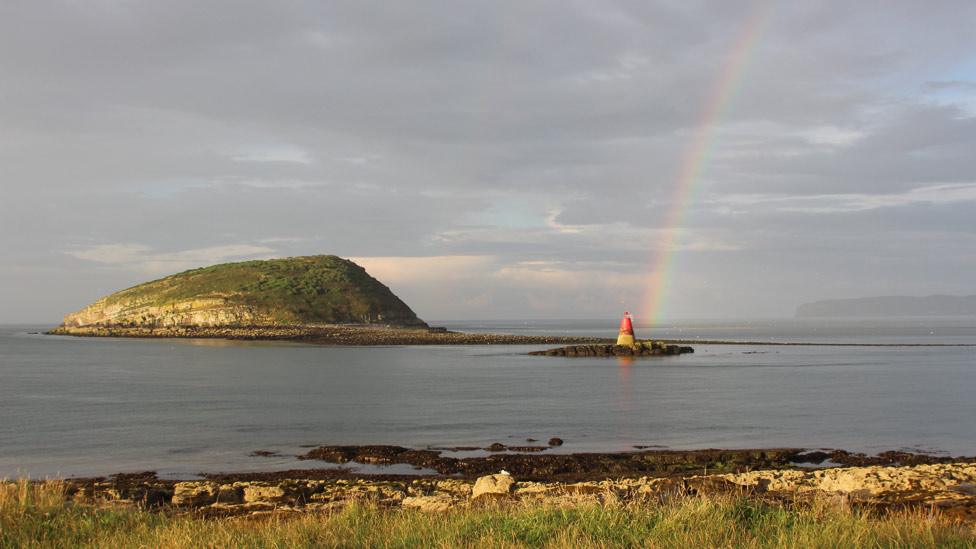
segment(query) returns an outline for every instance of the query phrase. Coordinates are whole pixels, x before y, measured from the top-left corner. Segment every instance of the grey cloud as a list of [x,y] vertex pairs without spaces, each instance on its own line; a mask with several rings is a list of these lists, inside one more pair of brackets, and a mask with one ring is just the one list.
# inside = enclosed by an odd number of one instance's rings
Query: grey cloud
[[926,82],[926,86],[930,89],[941,91],[942,90],[955,90],[971,92],[976,90],[976,81],[947,80],[949,81],[934,81]]
[[[0,102],[0,321],[50,321],[100,295],[146,278],[146,264],[161,269],[245,257],[331,252],[356,257],[484,257],[465,279],[437,285],[408,280],[397,288],[429,318],[614,314],[630,285],[645,286],[672,208],[682,209],[668,311],[679,316],[784,315],[799,301],[873,293],[882,286],[887,293],[973,293],[972,283],[959,273],[972,271],[973,202],[959,199],[976,181],[972,70],[959,55],[974,49],[972,2],[692,2],[288,2],[73,2],[13,0],[0,5]],[[690,203],[675,194],[675,178],[700,127],[701,114],[745,25],[766,8],[770,16],[714,128]]]

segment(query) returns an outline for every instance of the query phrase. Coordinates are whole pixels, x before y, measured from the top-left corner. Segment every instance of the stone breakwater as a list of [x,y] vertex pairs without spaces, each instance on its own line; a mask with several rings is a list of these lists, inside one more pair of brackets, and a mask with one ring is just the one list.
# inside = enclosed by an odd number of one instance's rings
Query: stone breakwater
[[602,344],[577,345],[532,352],[529,355],[546,356],[585,357],[635,357],[668,356],[695,352],[693,347],[668,344],[661,342],[639,342],[633,346],[625,345]]
[[179,338],[216,339],[251,341],[289,341],[325,345],[470,345],[503,344],[551,344],[596,343],[611,340],[588,337],[532,336],[501,334],[453,332],[441,329],[386,327],[359,325],[316,325],[312,326],[228,326],[222,327],[200,326],[168,326],[160,327],[144,326],[86,326],[80,327],[60,326],[47,333],[54,335],[66,335],[88,337]]
[[384,507],[437,512],[491,502],[503,502],[565,506],[596,504],[651,503],[688,495],[735,495],[787,501],[826,497],[831,503],[880,507],[920,506],[941,509],[949,515],[969,521],[976,520],[976,463],[954,463],[896,467],[873,466],[814,470],[777,470],[724,474],[610,479],[571,483],[525,481],[506,473],[494,473],[471,480],[434,478],[335,479],[281,478],[270,480],[244,480],[216,479],[180,482],[158,480],[153,475],[131,476],[120,475],[111,479],[66,480],[66,496],[72,501],[184,509],[211,516],[328,511],[356,502],[366,502]]

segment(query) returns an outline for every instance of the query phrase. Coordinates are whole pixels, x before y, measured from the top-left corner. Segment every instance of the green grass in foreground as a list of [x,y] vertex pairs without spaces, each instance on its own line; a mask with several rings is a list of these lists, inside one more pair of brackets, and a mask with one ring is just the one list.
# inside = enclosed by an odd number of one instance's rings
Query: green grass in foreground
[[142,511],[128,508],[101,508],[63,503],[61,484],[53,482],[37,485],[21,482],[0,484],[0,547],[374,547],[378,546],[491,547],[542,546],[567,547],[596,546],[701,547],[976,547],[976,538],[968,526],[954,525],[924,511],[898,512],[876,516],[815,503],[792,509],[753,500],[688,498],[667,505],[588,506],[565,509],[542,506],[520,506],[459,510],[438,515],[398,510],[381,510],[365,505],[354,505],[333,514],[306,514],[292,517],[211,519]]

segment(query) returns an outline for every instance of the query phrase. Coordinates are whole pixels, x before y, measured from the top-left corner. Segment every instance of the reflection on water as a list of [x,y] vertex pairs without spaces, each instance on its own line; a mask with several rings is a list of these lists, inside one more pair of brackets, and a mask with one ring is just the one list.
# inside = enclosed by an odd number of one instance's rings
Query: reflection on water
[[634,390],[631,382],[632,372],[635,361],[633,357],[622,357],[616,357],[617,369],[617,374],[619,389],[619,409],[627,415],[634,410],[633,402],[633,394]]
[[637,427],[634,423],[634,415],[636,408],[634,400],[634,387],[632,381],[632,377],[635,361],[634,357],[619,356],[615,357],[616,363],[618,386],[618,397],[617,408],[619,412],[617,426],[621,437],[627,439],[634,439]]
[[239,340],[200,338],[190,338],[183,340],[160,340],[165,342],[184,344],[203,347],[291,347],[303,345],[299,343],[287,341],[259,341]]
[[623,367],[626,366],[626,371],[630,372],[629,371],[629,367],[634,364],[635,358],[628,356],[617,356],[616,359],[618,365]]
[[236,345],[246,344],[248,342],[235,341],[223,339],[188,339],[187,341],[189,345],[205,347],[228,347]]

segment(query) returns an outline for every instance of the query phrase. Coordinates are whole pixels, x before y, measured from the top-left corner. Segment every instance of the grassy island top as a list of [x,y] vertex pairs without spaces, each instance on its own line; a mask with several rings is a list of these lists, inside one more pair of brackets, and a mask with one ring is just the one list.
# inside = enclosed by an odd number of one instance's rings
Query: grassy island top
[[[162,311],[206,310],[215,308],[246,311],[246,317],[258,322],[275,324],[382,323],[420,326],[424,324],[409,307],[386,286],[368,274],[364,268],[349,260],[332,255],[319,255],[221,264],[187,271],[125,289],[100,300],[86,309],[104,312],[102,323],[135,324],[142,322],[158,322]],[[84,311],[68,317],[83,315]]]

